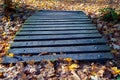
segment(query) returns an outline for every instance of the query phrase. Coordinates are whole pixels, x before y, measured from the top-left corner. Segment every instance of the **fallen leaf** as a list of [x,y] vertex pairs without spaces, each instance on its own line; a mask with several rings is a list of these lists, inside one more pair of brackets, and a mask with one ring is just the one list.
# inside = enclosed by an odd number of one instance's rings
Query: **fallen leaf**
[[0,57],[2,57],[6,55],[5,51],[4,53],[3,51],[1,54],[0,52]]
[[120,74],[120,69],[119,69],[116,67],[112,67],[111,70],[112,68],[112,73],[115,74]]
[[104,71],[105,70],[99,70],[97,73],[98,76],[103,77]]
[[117,53],[117,50],[113,49],[112,51],[111,49],[111,53]]
[[6,56],[10,57],[14,57],[14,54],[12,53],[10,53]]
[[68,70],[73,70],[79,68],[79,65],[77,64],[71,64],[68,68],[70,69]]
[[120,40],[117,42],[120,47]]
[[0,44],[0,53],[2,51],[3,47],[4,46]]
[[40,56],[45,55],[50,53],[47,52],[42,52],[38,55]]
[[27,62],[29,63],[27,64],[34,65],[35,61],[33,60]]
[[115,38],[111,38],[111,42],[112,41],[114,42],[118,40]]
[[100,80],[98,76],[96,75],[94,76],[90,76],[91,80]]
[[2,58],[0,56],[0,64],[2,62]]
[[103,77],[110,78],[111,78],[112,75],[110,70],[106,69],[104,73]]
[[83,80],[79,77],[81,76],[77,76],[79,75],[74,71],[71,71],[71,73],[72,73],[74,78],[76,79],[74,80]]
[[10,63],[9,66],[11,70],[11,66],[13,69],[13,63]]
[[119,50],[120,48],[120,46],[116,44],[112,44],[113,48],[114,49],[115,49]]
[[3,29],[0,25],[0,34],[3,30]]
[[64,58],[65,61],[70,62],[73,60],[70,58]]
[[1,71],[0,73],[0,77],[3,77],[3,73]]
[[4,32],[3,31],[2,36],[6,36],[6,32]]

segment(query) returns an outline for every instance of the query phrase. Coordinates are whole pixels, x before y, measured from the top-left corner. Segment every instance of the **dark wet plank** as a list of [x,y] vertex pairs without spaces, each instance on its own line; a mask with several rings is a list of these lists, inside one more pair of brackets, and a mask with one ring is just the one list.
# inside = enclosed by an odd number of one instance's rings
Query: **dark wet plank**
[[78,20],[78,21],[82,20],[85,21],[86,20],[87,21],[91,19],[88,18],[73,18],[69,19],[29,19],[25,21],[32,21],[36,20],[37,21],[41,20],[46,21],[46,20],[49,21],[47,20],[54,21],[62,21],[64,20],[69,21],[67,20],[72,21]]
[[83,17],[85,16],[81,17],[41,17],[35,16],[33,17],[28,18],[31,19],[88,19],[88,17]]
[[57,34],[56,35],[69,34],[87,34],[98,33],[98,30],[78,30],[74,31],[76,30],[73,30],[69,31],[24,31],[26,32],[22,31],[16,34],[17,35],[47,35],[48,34],[53,35]]
[[55,27],[53,28],[22,28],[21,31],[26,30],[27,31],[31,30],[32,31],[39,31],[37,30],[42,31],[55,31],[64,30],[62,31],[69,30],[87,30],[96,29],[96,27]]
[[103,39],[101,38],[97,38],[95,39],[82,39],[68,40],[53,40],[49,41],[51,40],[45,41],[26,41],[22,42],[24,41],[19,42],[15,42],[11,44],[11,48],[18,47],[30,47],[37,46],[35,47],[49,46],[68,46],[73,45],[71,46],[76,45],[90,45],[97,44],[95,45],[99,44],[97,45],[101,44],[105,44],[107,42]]
[[65,11],[67,12],[63,11],[62,12],[60,11],[55,11],[57,12],[53,11],[49,12],[51,11],[46,12],[48,11],[44,12],[46,11],[40,11],[36,13],[35,12],[34,16],[45,15],[51,15],[49,16],[56,15],[61,15],[59,16],[68,15],[66,16],[73,15],[74,16],[75,15],[79,16],[83,15],[87,15],[83,12],[77,11],[79,12],[73,11],[75,12]]
[[31,54],[29,53],[34,54],[38,54],[42,52],[60,52],[71,53],[82,52],[80,53],[91,52],[103,52],[108,51],[111,49],[106,45],[87,45],[83,46],[79,45],[80,46],[64,46],[60,47],[62,46],[58,47],[60,46],[54,47],[38,47],[24,48],[25,47],[21,48],[14,48],[9,50],[10,54],[12,51],[12,53],[17,54]]
[[17,37],[13,40],[15,41],[17,41],[24,40],[22,41],[27,40],[54,40],[58,39],[56,40],[63,39],[77,39],[90,38],[98,38],[103,37],[99,34],[72,34],[68,35],[45,35],[31,36],[15,36]]
[[63,24],[59,25],[55,24],[49,25],[25,25],[24,23],[23,28],[31,27],[35,28],[39,27],[38,28],[44,27],[48,27],[52,28],[55,27],[53,28],[62,27],[60,28],[69,27],[83,27],[81,28],[86,27],[95,27],[95,25],[93,24]]
[[74,60],[88,60],[88,61],[92,60],[96,61],[97,59],[98,61],[105,60],[103,61],[108,60],[109,60],[113,59],[113,55],[108,52],[103,52],[105,53],[83,53],[69,54],[65,55],[67,54],[63,54],[51,55],[37,56],[32,56],[28,57],[24,56],[16,56],[12,58],[10,57],[4,57],[3,59],[3,63],[15,63],[19,61],[26,62],[26,61],[35,60],[33,61],[38,62],[42,60],[57,60],[59,58],[68,58],[68,57],[73,59]]
[[34,24],[36,25],[37,24],[41,25],[46,24],[44,25],[50,24],[48,25],[54,24],[52,25],[59,24],[57,25],[62,24],[81,24],[79,23],[86,24],[90,24],[92,22],[90,21],[76,21],[72,22],[74,21],[70,22],[71,21],[67,22],[46,22],[34,21],[31,21],[23,23],[25,24],[29,24],[27,25]]

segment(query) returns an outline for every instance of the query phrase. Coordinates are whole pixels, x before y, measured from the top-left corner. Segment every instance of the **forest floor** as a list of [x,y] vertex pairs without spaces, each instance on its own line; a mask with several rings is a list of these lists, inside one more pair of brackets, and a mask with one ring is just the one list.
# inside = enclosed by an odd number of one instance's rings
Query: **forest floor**
[[25,63],[19,62],[15,64],[9,63],[11,64],[7,65],[0,64],[0,78],[6,80],[19,80],[17,79],[26,80],[112,80],[110,79],[116,80],[120,80],[120,34],[120,23],[115,24],[107,22],[100,20],[99,15],[99,9],[106,7],[108,7],[108,5],[102,5],[102,4],[98,6],[98,4],[94,4],[70,3],[66,3],[54,2],[50,3],[46,1],[44,2],[42,2],[41,5],[38,5],[37,3],[32,6],[27,5],[23,4],[20,4],[19,7],[16,12],[13,11],[9,12],[7,17],[2,16],[4,15],[4,14],[2,6],[0,4],[0,60],[2,63],[2,57],[5,56],[13,57],[14,55],[11,53],[6,52],[8,51],[17,31],[19,31],[19,30],[26,19],[33,14],[34,14],[35,11],[43,9],[58,10],[83,10],[91,19],[94,24],[96,24],[96,26],[99,31],[106,39],[108,44],[111,48],[111,52],[114,54],[115,58],[114,60],[105,62],[106,63],[93,62],[72,60],[71,58],[67,58],[63,59],[61,58],[57,60],[53,61],[45,60],[35,63],[34,60]]

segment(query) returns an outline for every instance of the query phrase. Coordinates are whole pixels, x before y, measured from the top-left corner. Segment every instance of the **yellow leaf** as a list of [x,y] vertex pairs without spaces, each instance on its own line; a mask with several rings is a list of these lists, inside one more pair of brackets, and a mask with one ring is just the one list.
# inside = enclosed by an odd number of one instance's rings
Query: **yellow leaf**
[[93,71],[90,73],[95,76],[97,74]]
[[3,75],[2,71],[1,73],[0,71],[0,77],[4,76]]
[[30,60],[29,62],[28,60],[28,64],[33,65],[34,65],[35,61],[34,60]]
[[10,50],[10,44],[6,44],[5,48],[6,52],[9,48]]
[[108,35],[110,33],[107,31],[102,32],[106,35]]
[[11,48],[9,47],[5,47],[5,51],[6,51]]
[[12,36],[12,41],[15,37],[16,36]]
[[112,73],[115,74],[120,74],[120,69],[119,69],[116,67],[112,67],[111,70],[112,68]]
[[117,53],[117,50],[113,49],[115,50],[111,50],[111,53]]
[[68,62],[71,62],[73,60],[70,58],[65,58],[64,60]]
[[2,58],[0,56],[0,64],[2,62]]
[[11,63],[10,62],[9,67],[12,67],[13,65],[13,63]]
[[104,73],[104,70],[99,70],[97,73],[97,75],[102,77]]
[[10,53],[6,56],[10,57],[14,57],[14,54],[12,53]]
[[6,36],[6,32],[4,32],[3,31],[2,36]]
[[32,0],[32,3],[35,3],[36,0]]
[[68,70],[73,70],[78,68],[80,66],[77,64],[71,64],[68,68],[70,69]]

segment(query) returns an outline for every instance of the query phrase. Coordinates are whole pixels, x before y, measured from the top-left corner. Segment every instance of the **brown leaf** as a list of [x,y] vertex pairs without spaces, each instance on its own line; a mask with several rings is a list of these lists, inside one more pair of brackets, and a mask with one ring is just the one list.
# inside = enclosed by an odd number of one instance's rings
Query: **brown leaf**
[[45,55],[50,53],[47,52],[42,52],[38,55],[40,56]]
[[79,75],[74,71],[71,71],[71,73],[72,73],[74,78],[76,79],[74,80],[83,80],[79,77],[81,76],[77,76]]
[[21,78],[23,79],[21,80],[27,80],[27,78],[26,74],[23,74]]
[[2,57],[6,55],[5,51],[4,53],[3,51],[1,54],[0,52],[0,57]]
[[105,77],[109,79],[110,79],[112,75],[111,72],[112,71],[110,71],[107,69],[106,69],[103,75],[103,77]]
[[0,45],[0,52],[1,52],[4,46],[1,44]]
[[101,71],[100,69],[97,73],[98,76],[103,77],[104,72],[105,71],[101,69]]

